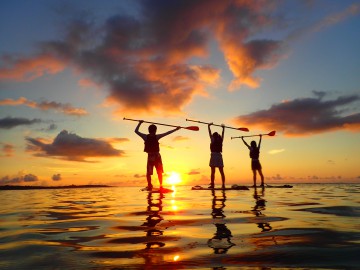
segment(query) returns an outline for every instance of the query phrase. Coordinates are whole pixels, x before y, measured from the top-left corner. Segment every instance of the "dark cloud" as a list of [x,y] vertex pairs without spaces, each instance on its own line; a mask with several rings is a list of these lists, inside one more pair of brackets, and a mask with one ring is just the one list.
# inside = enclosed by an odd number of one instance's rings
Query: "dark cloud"
[[61,174],[55,174],[52,176],[52,180],[54,181],[58,181],[62,180]]
[[12,177],[8,176],[5,176],[0,179],[0,185],[13,185],[32,182],[36,182],[38,181],[38,177],[36,175],[32,174],[24,174],[20,172],[17,176]]
[[23,181],[26,182],[34,182],[38,181],[38,177],[35,175],[31,174],[27,174],[25,175],[24,176]]
[[234,120],[239,124],[245,125],[249,127],[260,127],[266,130],[276,130],[286,135],[295,136],[301,136],[337,130],[360,130],[360,113],[356,107],[353,111],[350,106],[360,100],[360,96],[356,95],[346,96],[341,96],[332,100],[323,100],[324,93],[320,92],[314,92],[317,98],[300,98],[286,101],[273,105],[269,109],[257,111],[246,115],[239,116]]
[[51,124],[46,128],[41,129],[41,131],[43,131],[48,132],[53,131],[57,129],[57,125],[55,124]]
[[10,129],[18,126],[27,125],[31,125],[35,124],[40,123],[43,121],[39,119],[15,118],[17,117],[6,117],[0,119],[0,129]]
[[83,138],[75,134],[69,132],[63,129],[57,136],[52,143],[46,143],[41,141],[43,140],[27,137],[26,139],[28,143],[28,150],[35,153],[36,156],[51,157],[58,157],[69,160],[78,161],[86,161],[85,158],[98,157],[103,157],[124,156],[124,151],[113,148],[106,140],[86,138]]

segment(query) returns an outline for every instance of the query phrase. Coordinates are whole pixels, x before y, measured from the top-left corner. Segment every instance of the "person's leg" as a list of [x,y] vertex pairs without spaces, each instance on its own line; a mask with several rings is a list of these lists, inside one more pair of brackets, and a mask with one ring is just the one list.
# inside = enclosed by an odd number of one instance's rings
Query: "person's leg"
[[261,186],[264,186],[264,177],[262,171],[262,169],[259,169],[258,171],[261,178]]
[[256,186],[256,170],[252,170],[253,172],[253,184],[255,188]]
[[162,188],[163,176],[162,171],[157,171],[159,183],[160,188]]
[[152,189],[151,176],[153,173],[153,164],[149,159],[148,157],[147,166],[147,171],[146,175],[147,181],[147,185],[148,189]]
[[212,187],[214,187],[215,173],[215,167],[211,166],[211,180],[210,187],[214,188]]
[[225,176],[224,172],[223,167],[219,167],[220,175],[221,173],[222,183],[222,187],[225,188]]
[[161,155],[159,154],[156,159],[156,164],[155,162],[156,166],[154,167],[156,167],[159,183],[160,188],[162,188],[163,178],[163,167]]
[[148,174],[146,175],[147,179],[147,185],[148,189],[152,189],[151,176],[152,175]]

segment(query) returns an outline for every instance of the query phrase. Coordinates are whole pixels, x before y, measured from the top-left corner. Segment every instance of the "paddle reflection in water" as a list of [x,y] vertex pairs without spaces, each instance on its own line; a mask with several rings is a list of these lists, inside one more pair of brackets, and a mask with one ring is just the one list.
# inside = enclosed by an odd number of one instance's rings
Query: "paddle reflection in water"
[[225,254],[231,247],[235,245],[235,244],[231,242],[232,234],[226,225],[224,211],[226,199],[226,195],[225,190],[220,190],[221,195],[217,195],[215,190],[212,190],[212,210],[211,214],[214,221],[214,225],[216,226],[216,231],[213,237],[207,241],[208,246],[212,248],[215,254]]

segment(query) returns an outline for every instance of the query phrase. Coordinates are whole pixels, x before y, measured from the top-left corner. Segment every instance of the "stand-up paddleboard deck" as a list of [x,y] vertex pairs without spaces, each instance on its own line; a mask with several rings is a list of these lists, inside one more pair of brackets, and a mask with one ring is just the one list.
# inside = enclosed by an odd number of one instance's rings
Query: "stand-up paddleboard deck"
[[[212,188],[199,186],[194,186],[190,189],[195,190],[248,190],[251,188],[255,188],[252,186],[243,186],[235,185],[237,186],[227,187],[223,188],[219,187]],[[293,188],[293,186],[291,185],[265,185],[264,187],[260,186],[257,186],[257,188]]]
[[150,190],[149,190],[146,188],[142,188],[141,191],[146,191],[152,193],[169,193],[174,192],[174,190],[166,188],[153,188]]
[[190,189],[195,190],[248,190],[250,189],[246,186],[227,187],[224,188],[220,187],[211,188],[207,187],[198,186],[194,186]]

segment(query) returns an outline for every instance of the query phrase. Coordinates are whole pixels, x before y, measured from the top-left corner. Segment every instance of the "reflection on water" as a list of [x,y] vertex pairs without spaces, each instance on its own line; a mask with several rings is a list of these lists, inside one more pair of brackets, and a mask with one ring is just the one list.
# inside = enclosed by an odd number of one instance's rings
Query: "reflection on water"
[[[212,211],[211,213],[216,230],[215,234],[212,238],[208,240],[208,246],[212,248],[215,254],[225,254],[231,247],[235,245],[235,244],[231,242],[231,236],[232,238],[231,232],[226,225],[225,220],[224,207],[225,209],[226,195],[225,190],[217,191],[212,189]],[[221,193],[216,195],[216,192]]]
[[188,187],[178,187],[176,192],[166,194],[142,192],[137,188],[104,188],[44,190],[1,191],[0,224],[0,269],[235,269],[244,268],[249,269],[261,267],[289,269],[320,268],[334,269],[355,268],[360,264],[359,258],[360,230],[359,224],[360,210],[359,196],[360,185],[322,185],[295,185],[293,189],[262,189],[257,188],[246,191],[237,190],[193,191]]
[[[255,200],[255,205],[253,209],[253,211],[256,217],[264,217],[265,215],[263,213],[266,208],[265,191],[265,187],[261,187],[261,190],[259,194],[258,192],[258,188],[256,187],[254,187],[254,194],[253,196]],[[269,222],[259,222],[258,221],[257,226],[262,229],[263,233],[265,231],[270,231],[272,228]]]
[[[147,249],[166,246],[164,245],[166,244],[160,241],[156,241],[156,237],[163,235],[163,231],[157,228],[156,225],[164,219],[160,216],[162,209],[162,199],[164,198],[164,194],[163,193],[159,193],[157,194],[149,192],[148,196],[147,197],[148,204],[147,209],[148,216],[145,222],[141,225],[147,227],[146,230],[146,235],[149,240],[146,244],[146,249]],[[156,196],[156,198],[153,197]]]

